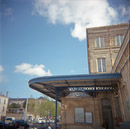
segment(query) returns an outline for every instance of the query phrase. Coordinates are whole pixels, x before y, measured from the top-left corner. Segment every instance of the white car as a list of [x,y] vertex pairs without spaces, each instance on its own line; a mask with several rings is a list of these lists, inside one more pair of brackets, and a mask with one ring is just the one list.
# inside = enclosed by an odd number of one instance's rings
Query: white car
[[7,124],[12,123],[15,119],[15,117],[6,117],[5,122]]
[[43,118],[38,118],[37,121],[39,124],[42,123],[43,123]]

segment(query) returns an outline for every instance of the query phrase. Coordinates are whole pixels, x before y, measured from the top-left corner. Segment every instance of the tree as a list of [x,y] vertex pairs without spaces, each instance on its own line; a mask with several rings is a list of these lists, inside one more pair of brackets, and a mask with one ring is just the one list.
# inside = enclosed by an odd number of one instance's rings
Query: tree
[[20,104],[12,103],[13,104],[9,105],[9,109],[12,108],[21,108]]
[[[28,112],[36,116],[37,115],[39,115],[41,117],[46,117],[53,116],[54,118],[55,114],[55,102],[47,99],[45,98],[41,99],[28,99],[28,103],[27,108],[28,106],[27,110]],[[57,113],[59,117],[60,114],[60,106],[58,103],[57,108]]]
[[27,107],[26,106],[26,99],[23,104],[23,108]]

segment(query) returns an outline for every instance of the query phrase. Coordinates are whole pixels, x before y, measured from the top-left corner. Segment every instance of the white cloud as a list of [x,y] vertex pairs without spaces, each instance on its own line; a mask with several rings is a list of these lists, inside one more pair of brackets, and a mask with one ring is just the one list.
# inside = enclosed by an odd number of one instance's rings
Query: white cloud
[[122,6],[119,7],[118,10],[119,13],[122,21],[124,22],[128,22],[130,19],[130,6],[127,7],[122,5]]
[[32,13],[38,14],[41,16],[47,17],[50,23],[51,22],[53,24],[59,23],[64,24],[73,24],[74,26],[74,27],[70,29],[70,30],[72,37],[79,38],[77,39],[82,40],[86,38],[86,27],[91,27],[111,24],[113,21],[113,20],[117,18],[117,13],[115,9],[111,7],[107,1],[108,0],[56,0],[34,0],[34,12]]
[[50,71],[50,70],[45,71],[45,66],[41,64],[42,65],[36,65],[38,64],[34,65],[29,64],[25,63],[22,63],[22,64],[15,66],[15,72],[17,72],[29,75],[44,76],[48,76],[52,75]]
[[2,66],[0,64],[0,72],[2,72],[4,70]]

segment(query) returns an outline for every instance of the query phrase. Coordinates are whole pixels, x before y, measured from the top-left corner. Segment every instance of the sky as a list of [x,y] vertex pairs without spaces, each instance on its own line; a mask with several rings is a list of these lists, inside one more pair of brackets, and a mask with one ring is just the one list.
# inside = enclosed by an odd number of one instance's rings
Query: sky
[[37,98],[43,95],[38,92],[28,88],[28,80],[38,77],[45,76],[72,75],[83,74],[89,74],[88,68],[87,45],[86,32],[86,28],[93,27],[116,24],[129,22],[130,18],[130,0],[65,0],[0,0],[0,94],[5,95],[8,91],[9,97],[14,98],[23,98],[30,97]]

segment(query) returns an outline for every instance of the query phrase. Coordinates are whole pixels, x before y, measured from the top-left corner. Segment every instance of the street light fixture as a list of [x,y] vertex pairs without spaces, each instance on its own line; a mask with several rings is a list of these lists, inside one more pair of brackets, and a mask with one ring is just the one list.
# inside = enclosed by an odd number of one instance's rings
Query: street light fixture
[[29,88],[28,79],[27,81],[27,85],[28,83],[27,88],[27,96],[25,108],[24,116],[24,120],[26,120],[27,113],[27,109],[28,99],[28,92]]

